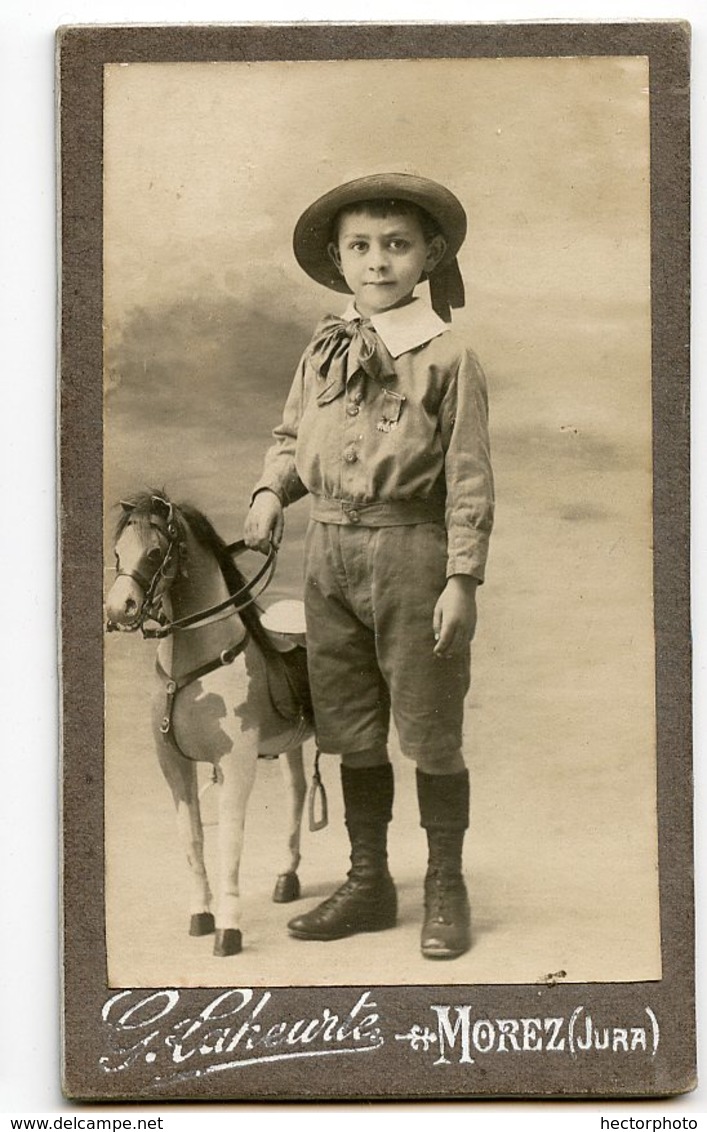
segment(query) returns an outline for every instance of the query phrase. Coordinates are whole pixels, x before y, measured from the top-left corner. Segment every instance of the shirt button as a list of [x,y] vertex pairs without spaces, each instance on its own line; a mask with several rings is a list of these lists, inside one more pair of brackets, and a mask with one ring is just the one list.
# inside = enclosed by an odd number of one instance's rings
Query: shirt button
[[363,399],[363,395],[361,392],[357,392],[352,395],[351,400],[355,405],[360,405]]
[[357,403],[347,405],[346,411],[349,416],[353,417],[359,414],[360,408]]
[[350,522],[355,524],[360,521],[360,517],[359,513],[355,510],[351,510],[347,512],[348,518]]
[[358,460],[358,456],[355,450],[348,450],[344,456],[345,461],[350,464],[354,463]]

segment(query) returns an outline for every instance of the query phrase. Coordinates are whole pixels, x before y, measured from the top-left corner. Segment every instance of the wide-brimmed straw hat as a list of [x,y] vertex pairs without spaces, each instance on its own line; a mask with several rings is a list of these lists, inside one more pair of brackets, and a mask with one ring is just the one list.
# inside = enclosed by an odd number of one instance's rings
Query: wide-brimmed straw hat
[[433,292],[433,305],[447,309],[439,312],[447,318],[449,306],[458,307],[464,305],[464,290],[455,257],[465,238],[467,226],[465,211],[456,196],[444,186],[427,178],[405,173],[379,173],[360,178],[338,186],[320,197],[306,209],[296,224],[293,240],[294,253],[298,263],[311,278],[337,292],[350,293],[350,289],[330,257],[328,247],[332,239],[333,223],[338,213],[344,208],[371,200],[395,200],[413,203],[427,212],[437,223],[447,243],[444,255],[431,276],[431,292],[437,291],[437,303]]

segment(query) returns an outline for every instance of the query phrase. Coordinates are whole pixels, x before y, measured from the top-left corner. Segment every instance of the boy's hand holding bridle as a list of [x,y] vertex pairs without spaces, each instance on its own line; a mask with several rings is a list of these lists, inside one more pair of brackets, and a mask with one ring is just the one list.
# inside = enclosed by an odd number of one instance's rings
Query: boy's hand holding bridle
[[462,654],[473,638],[477,620],[476,591],[478,584],[477,579],[470,576],[458,574],[450,577],[436,604],[433,616],[433,627],[436,643],[433,651],[435,656],[443,659]]
[[278,549],[282,539],[284,528],[284,513],[282,505],[277,495],[268,489],[257,492],[247,516],[244,528],[244,538],[246,543],[250,548],[258,550],[265,554],[269,552],[271,545]]

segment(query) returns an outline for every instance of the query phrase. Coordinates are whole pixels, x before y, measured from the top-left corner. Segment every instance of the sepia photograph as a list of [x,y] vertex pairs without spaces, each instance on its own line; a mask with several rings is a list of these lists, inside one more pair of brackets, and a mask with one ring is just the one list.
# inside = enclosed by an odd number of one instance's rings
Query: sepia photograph
[[[122,629],[139,629],[153,563],[161,573],[154,596],[175,630],[157,642],[117,633],[106,638],[106,923],[110,985],[334,984],[344,982],[534,983],[550,977],[576,982],[660,979],[652,601],[649,139],[648,60],[620,58],[383,60],[108,66],[105,75],[105,512],[108,613]],[[264,648],[256,636],[241,656],[170,693],[168,689],[239,643],[251,619],[271,610],[278,648],[307,640],[317,735],[259,718]],[[179,621],[223,601],[230,591],[212,535],[200,534],[185,503],[207,518],[223,541],[240,540],[249,521],[267,554],[271,505],[285,514],[272,571],[238,605],[180,628]],[[401,257],[424,216],[437,222],[431,238],[453,254],[464,289],[444,321],[432,305],[436,271]],[[434,645],[435,602],[455,584],[479,592],[469,680],[466,612],[447,657]],[[452,845],[439,865],[447,891],[435,896],[439,956],[420,949],[429,855],[425,804]],[[311,832],[301,815],[317,742],[330,815],[327,828]],[[307,919],[349,869],[351,822],[370,826],[342,906]],[[326,315],[350,321],[347,309],[373,322],[372,346],[321,329]],[[195,933],[214,925],[218,934],[242,932],[242,953],[226,959]],[[382,379],[360,359],[381,337],[389,370]],[[345,239],[364,270],[361,284],[336,266]],[[167,568],[160,559],[171,515],[177,532]],[[256,577],[260,564],[246,553],[235,565]],[[166,709],[173,712],[170,731],[158,731]]]
[[[686,383],[676,344],[687,305],[687,234],[660,204],[680,191],[679,103],[666,91],[685,54],[684,24],[609,29],[466,27],[466,39],[434,28],[65,29],[61,43],[66,265],[64,371],[65,610],[79,547],[88,546],[93,618],[89,650],[65,621],[64,837],[67,877],[82,877],[65,902],[67,1080],[72,1095],[300,1097],[295,1060],[313,1057],[316,1096],[437,1096],[439,1066],[449,1066],[446,1095],[555,1095],[681,1092],[690,1084],[692,890],[681,864],[689,850],[689,596],[684,584],[686,416],[666,396],[666,382]],[[89,735],[100,736],[102,758],[85,778],[78,756]],[[359,1067],[339,1084],[319,1066],[337,1052]],[[80,962],[91,951],[90,1004],[77,1002]],[[78,1018],[90,1008],[96,1023],[79,1035]],[[569,1059],[561,1080],[552,1054]],[[89,679],[77,700],[75,674]]]

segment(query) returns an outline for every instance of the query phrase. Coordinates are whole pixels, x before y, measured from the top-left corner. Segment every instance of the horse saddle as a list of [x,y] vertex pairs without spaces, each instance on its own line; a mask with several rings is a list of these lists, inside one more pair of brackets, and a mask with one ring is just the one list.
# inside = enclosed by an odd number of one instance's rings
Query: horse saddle
[[289,724],[300,722],[313,728],[313,710],[307,668],[304,608],[302,601],[283,600],[274,603],[260,616],[260,627],[265,631],[262,643],[270,705],[277,716]]
[[[307,664],[304,612],[303,603],[294,601],[282,601],[270,607],[261,618],[260,626],[264,633],[261,651],[264,658],[268,696],[272,713],[293,729],[290,740],[295,734],[300,742],[314,731],[314,718]],[[308,817],[310,831],[319,831],[328,825],[328,808],[326,791],[319,771],[320,752],[317,746],[311,784],[308,796]]]
[[286,651],[280,651],[275,648],[269,649],[265,656],[266,675],[269,696],[274,712],[286,722],[291,724],[301,721],[313,728],[313,710],[308,676],[306,647],[300,645],[296,645]]

